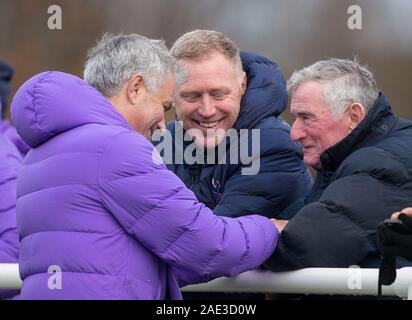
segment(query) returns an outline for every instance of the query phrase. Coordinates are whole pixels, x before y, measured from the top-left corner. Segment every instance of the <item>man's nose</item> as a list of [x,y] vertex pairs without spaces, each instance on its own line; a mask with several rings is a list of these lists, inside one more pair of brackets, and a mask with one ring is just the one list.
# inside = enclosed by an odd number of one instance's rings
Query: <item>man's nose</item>
[[159,130],[161,131],[159,132],[164,132],[166,129],[165,120],[164,116],[161,121],[160,121],[156,124],[156,128],[154,129]]
[[292,140],[294,141],[298,141],[304,138],[305,136],[305,132],[299,120],[295,120],[292,126],[290,135]]
[[203,117],[204,118],[209,118],[213,117],[216,112],[216,107],[215,109],[214,103],[208,94],[204,94],[206,95],[203,95],[201,100],[200,101],[200,105],[198,111],[199,115]]

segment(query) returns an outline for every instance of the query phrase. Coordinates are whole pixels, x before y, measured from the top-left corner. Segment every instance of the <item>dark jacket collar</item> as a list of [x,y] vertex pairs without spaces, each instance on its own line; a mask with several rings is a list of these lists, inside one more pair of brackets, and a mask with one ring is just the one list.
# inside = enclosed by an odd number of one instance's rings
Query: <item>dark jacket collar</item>
[[379,93],[378,98],[373,106],[364,119],[348,136],[338,143],[322,153],[320,157],[322,165],[323,171],[335,171],[346,158],[348,156],[353,152],[368,143],[380,139],[388,133],[392,128],[397,120],[397,118],[391,110],[391,107],[387,99],[383,93]]

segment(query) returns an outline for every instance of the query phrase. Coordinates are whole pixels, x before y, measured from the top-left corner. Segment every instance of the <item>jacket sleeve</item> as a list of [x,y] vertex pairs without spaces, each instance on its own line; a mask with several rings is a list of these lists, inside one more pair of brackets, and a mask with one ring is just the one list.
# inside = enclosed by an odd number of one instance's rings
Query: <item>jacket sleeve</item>
[[[397,206],[402,206],[401,199],[397,194],[400,192],[399,187],[408,176],[401,165],[394,159],[384,156],[379,152],[355,155],[347,164],[342,165],[340,176],[324,190],[320,199],[305,206],[292,218],[281,234],[276,251],[264,265],[274,271],[280,271],[311,267],[347,267],[360,264],[367,258],[371,256],[379,257],[376,240],[376,232],[378,224],[397,210]],[[394,201],[388,202],[388,196],[393,197]]]
[[269,128],[260,130],[261,148],[259,154],[254,158],[258,158],[260,168],[257,174],[253,175],[242,175],[242,170],[249,166],[239,166],[226,182],[221,196],[221,200],[214,210],[215,215],[234,217],[254,213],[266,216],[272,218],[282,218],[281,212],[292,203],[301,198],[305,197],[312,187],[312,179],[306,167],[303,162],[300,149],[289,139],[289,134],[286,130]]
[[258,216],[249,216],[238,219],[223,218],[215,216],[212,211],[198,201],[192,192],[171,172],[164,166],[156,149],[142,137],[135,133],[124,133],[119,135],[110,142],[102,157],[99,180],[99,190],[104,205],[130,235],[165,262],[187,274],[179,276],[188,279],[192,282],[203,282],[221,276],[232,276],[244,271],[255,268],[268,258],[275,248],[278,233],[269,219]]

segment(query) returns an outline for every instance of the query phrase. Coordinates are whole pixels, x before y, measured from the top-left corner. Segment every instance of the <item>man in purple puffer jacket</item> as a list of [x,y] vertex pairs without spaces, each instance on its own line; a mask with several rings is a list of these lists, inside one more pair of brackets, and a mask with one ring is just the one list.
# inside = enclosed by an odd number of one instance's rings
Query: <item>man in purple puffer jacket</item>
[[[165,166],[156,150],[148,140],[155,129],[164,128],[164,108],[170,108],[175,82],[182,78],[163,43],[135,35],[106,35],[89,53],[85,69],[85,82],[75,76],[58,72],[44,72],[28,80],[17,92],[12,105],[12,118],[19,134],[31,147],[18,178],[17,195],[17,220],[21,240],[20,273],[23,283],[21,299],[182,299],[176,278],[185,279],[189,282],[204,282],[220,276],[232,276],[258,266],[270,256],[275,247],[278,235],[274,222],[257,214],[234,219],[215,216],[211,210],[197,201],[193,193]],[[174,267],[179,267],[179,275],[175,274]]]

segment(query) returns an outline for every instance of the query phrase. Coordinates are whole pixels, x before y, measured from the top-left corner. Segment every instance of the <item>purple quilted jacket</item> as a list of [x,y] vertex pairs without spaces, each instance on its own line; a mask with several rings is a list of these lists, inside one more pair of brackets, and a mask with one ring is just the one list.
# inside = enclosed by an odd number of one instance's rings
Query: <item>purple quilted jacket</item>
[[[0,120],[0,263],[17,263],[18,259],[19,247],[18,235],[16,223],[16,183],[18,171],[22,164],[22,158],[20,153],[9,137],[10,125],[7,120]],[[17,290],[10,290],[0,289],[0,299],[10,298],[16,294]]]
[[[159,155],[150,142],[129,127],[125,120],[101,94],[77,77],[59,72],[44,72],[30,79],[19,89],[12,104],[12,118],[20,136],[31,147],[17,180],[17,221],[21,240],[20,273],[23,283],[21,299],[180,299],[181,295],[176,279],[178,269],[180,279],[192,282],[203,282],[221,276],[232,276],[258,266],[270,256],[275,247],[278,234],[272,223],[266,218],[256,215],[234,219],[218,217],[196,199],[194,195],[159,159]],[[62,270],[61,274],[55,274],[50,270]]]

